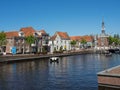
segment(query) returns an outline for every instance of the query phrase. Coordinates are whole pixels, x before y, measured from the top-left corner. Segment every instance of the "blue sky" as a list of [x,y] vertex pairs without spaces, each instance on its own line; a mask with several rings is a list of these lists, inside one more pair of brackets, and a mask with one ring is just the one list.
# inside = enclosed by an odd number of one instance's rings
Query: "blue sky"
[[36,30],[38,30],[45,29],[48,34],[53,35],[56,31],[60,31],[67,32],[71,36],[80,35],[84,35],[97,34],[101,33],[101,26],[103,16],[104,18],[106,33],[110,34],[114,34],[116,33],[120,34],[120,0],[0,0],[0,31],[4,30],[5,31],[9,31],[18,30],[23,27],[27,27],[31,26]]

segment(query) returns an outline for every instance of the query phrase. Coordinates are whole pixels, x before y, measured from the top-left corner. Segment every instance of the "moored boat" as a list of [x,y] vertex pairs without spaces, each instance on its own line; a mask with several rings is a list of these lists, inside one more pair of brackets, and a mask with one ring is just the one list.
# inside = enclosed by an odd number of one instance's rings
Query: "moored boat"
[[57,62],[58,64],[59,60],[59,57],[51,57],[50,60],[51,64],[53,62]]
[[105,56],[112,56],[112,53],[108,52],[110,53],[105,53]]

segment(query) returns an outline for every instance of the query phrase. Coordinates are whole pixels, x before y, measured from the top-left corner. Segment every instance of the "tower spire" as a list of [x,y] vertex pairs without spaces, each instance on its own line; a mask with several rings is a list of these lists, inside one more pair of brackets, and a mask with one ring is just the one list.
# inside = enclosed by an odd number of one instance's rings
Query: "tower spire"
[[105,33],[105,28],[104,21],[104,17],[102,20],[102,33]]

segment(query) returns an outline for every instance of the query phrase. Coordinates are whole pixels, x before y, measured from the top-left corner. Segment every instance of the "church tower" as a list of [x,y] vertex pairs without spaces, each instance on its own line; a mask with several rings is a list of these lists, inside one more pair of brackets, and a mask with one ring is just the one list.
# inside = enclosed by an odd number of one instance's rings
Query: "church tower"
[[105,29],[104,20],[102,20],[102,34],[105,34]]
[[109,37],[105,32],[105,24],[103,19],[102,21],[102,28],[101,33],[98,37],[98,47],[102,49],[108,48],[108,37]]

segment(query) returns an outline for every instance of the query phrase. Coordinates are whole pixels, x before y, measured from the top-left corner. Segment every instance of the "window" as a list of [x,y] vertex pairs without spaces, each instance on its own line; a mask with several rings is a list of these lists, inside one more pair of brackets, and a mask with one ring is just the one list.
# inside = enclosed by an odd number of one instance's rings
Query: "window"
[[65,43],[66,45],[66,40]]

